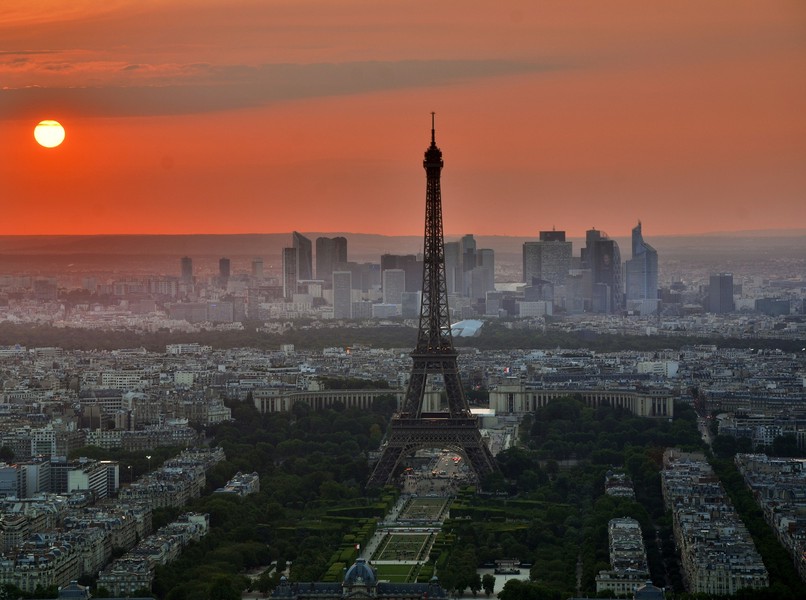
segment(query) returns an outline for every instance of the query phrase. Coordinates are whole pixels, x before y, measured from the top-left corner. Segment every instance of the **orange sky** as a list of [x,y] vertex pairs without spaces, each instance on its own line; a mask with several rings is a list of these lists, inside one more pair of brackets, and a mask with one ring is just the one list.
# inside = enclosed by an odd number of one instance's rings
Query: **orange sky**
[[[5,0],[0,3],[0,176],[3,211],[0,234],[201,233],[332,231],[421,234],[425,185],[421,156],[429,141],[430,111],[437,111],[437,141],[445,157],[442,192],[446,233],[529,235],[555,227],[577,236],[592,226],[622,236],[641,218],[645,236],[755,229],[806,228],[806,4],[802,0],[645,2],[640,0],[578,2],[363,0]],[[59,119],[68,131],[64,144],[55,150],[38,147],[31,133],[39,119]]]

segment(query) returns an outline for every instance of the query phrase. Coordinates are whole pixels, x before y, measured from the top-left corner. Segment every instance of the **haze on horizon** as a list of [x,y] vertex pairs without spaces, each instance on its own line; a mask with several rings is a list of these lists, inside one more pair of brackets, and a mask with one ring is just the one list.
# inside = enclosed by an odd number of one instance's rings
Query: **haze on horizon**
[[[527,4],[514,0],[491,3],[342,0],[112,0],[108,1],[6,0],[0,6],[0,175],[4,184],[2,234],[269,233],[295,230],[422,235],[425,176],[420,163],[430,135],[430,111],[437,111],[437,142],[445,156],[442,186],[446,233],[527,236],[554,227],[579,237],[591,226],[624,237],[640,218],[647,237],[708,232],[803,228],[806,218],[806,9],[799,1],[684,0],[663,5],[627,0]],[[42,119],[58,119],[68,131],[64,145],[48,151],[33,142],[33,126]]]

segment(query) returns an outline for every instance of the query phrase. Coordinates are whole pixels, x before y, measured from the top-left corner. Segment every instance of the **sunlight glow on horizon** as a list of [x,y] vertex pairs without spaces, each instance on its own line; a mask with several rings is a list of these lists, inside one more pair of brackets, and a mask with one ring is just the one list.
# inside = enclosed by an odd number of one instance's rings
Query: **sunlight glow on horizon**
[[[346,0],[337,6],[322,0],[226,3],[222,0],[113,1],[97,9],[87,0],[63,10],[58,0],[43,0],[36,9],[23,0],[11,0],[0,11],[0,169],[5,201],[1,235],[289,232],[293,230],[422,235],[425,175],[420,160],[430,140],[430,111],[437,110],[437,143],[445,154],[442,188],[446,231],[531,237],[554,226],[578,237],[592,224],[613,236],[628,235],[639,216],[653,235],[803,228],[806,216],[806,23],[785,0],[761,4],[720,0],[706,8],[696,0],[682,0],[672,9],[630,0],[617,0],[608,8],[577,0],[538,9],[508,0],[495,7],[448,0],[419,14],[405,1]],[[29,141],[31,123],[54,113],[70,125],[70,142],[49,153]],[[46,19],[39,15],[43,5],[55,7]],[[411,44],[426,35],[433,45]]]

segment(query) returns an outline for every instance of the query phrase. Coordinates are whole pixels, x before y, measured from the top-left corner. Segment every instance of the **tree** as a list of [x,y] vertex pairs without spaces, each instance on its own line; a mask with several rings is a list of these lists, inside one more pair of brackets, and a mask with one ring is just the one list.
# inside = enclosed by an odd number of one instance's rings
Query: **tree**
[[493,593],[496,581],[495,576],[487,572],[481,579],[482,587],[485,593],[489,597]]
[[723,435],[717,435],[712,442],[712,450],[719,458],[731,458],[736,452],[736,440],[733,436]]
[[228,575],[218,575],[215,579],[209,589],[208,597],[212,600],[240,600],[241,596],[241,591],[237,583],[233,581],[233,578]]
[[787,435],[778,436],[774,438],[772,446],[773,452],[776,456],[787,457],[795,457],[802,456],[803,452],[798,447],[795,435],[791,434],[785,434]]
[[10,584],[2,584],[0,587],[0,600],[11,600],[16,599],[22,597],[22,591],[14,585]]
[[469,587],[475,597],[482,588],[482,581],[481,577],[478,572],[475,572],[471,578],[470,577]]

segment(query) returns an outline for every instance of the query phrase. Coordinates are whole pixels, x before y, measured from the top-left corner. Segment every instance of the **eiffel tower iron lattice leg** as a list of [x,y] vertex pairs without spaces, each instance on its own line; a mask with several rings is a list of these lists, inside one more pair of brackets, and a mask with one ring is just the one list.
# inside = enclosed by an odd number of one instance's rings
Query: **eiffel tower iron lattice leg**
[[[393,417],[378,461],[368,482],[369,487],[379,487],[390,482],[398,466],[404,458],[423,448],[447,448],[464,456],[480,481],[483,476],[497,470],[497,465],[479,430],[477,418],[471,414],[463,390],[458,370],[457,355],[452,342],[446,284],[442,219],[440,177],[443,161],[441,152],[435,143],[435,132],[432,112],[431,144],[425,153],[423,164],[426,171],[426,198],[422,296],[417,345],[412,353],[413,365],[402,411]],[[429,413],[422,410],[428,375],[440,375],[444,383],[448,408],[447,412]]]

